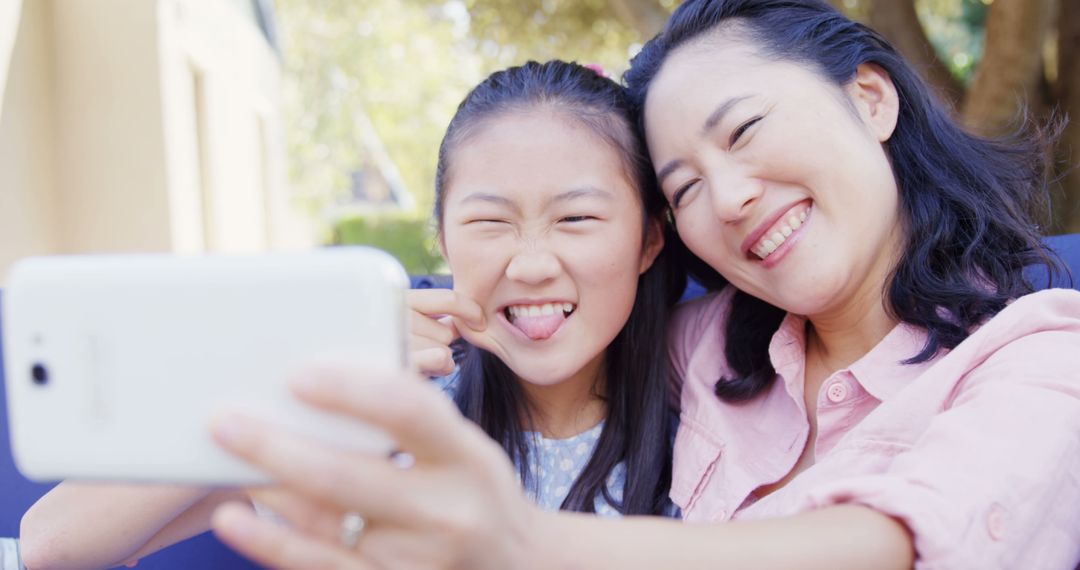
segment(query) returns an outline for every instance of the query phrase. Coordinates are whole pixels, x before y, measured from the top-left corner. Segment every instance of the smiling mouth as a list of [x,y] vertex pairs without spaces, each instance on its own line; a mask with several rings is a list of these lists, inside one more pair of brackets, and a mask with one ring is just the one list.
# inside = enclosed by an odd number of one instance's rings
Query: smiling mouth
[[810,203],[801,203],[786,213],[769,228],[756,243],[751,246],[749,252],[760,259],[765,260],[802,227],[808,216],[810,209]]
[[572,303],[557,302],[550,303],[527,305],[511,305],[504,308],[503,313],[509,323],[520,331],[531,340],[544,340],[551,337],[576,310],[577,306]]

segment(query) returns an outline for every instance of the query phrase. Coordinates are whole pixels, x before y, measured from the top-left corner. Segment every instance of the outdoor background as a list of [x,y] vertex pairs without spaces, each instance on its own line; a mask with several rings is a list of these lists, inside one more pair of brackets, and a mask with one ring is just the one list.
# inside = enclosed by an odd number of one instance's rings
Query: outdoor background
[[[331,204],[364,201],[349,173],[370,171],[377,162],[361,143],[370,127],[380,137],[415,204],[415,213],[375,215],[371,209],[341,210],[333,238],[341,242],[372,241],[398,252],[414,272],[436,271],[439,259],[431,252],[427,218],[431,209],[435,153],[443,131],[456,106],[468,89],[492,71],[530,59],[560,58],[600,64],[614,76],[620,75],[643,42],[658,30],[677,2],[652,0],[427,0],[326,0],[318,2],[279,0],[286,78],[285,112],[289,118],[290,179],[315,213]],[[850,15],[879,29],[922,69],[966,125],[979,132],[996,135],[1016,126],[1025,104],[1036,119],[1044,119],[1054,110],[1080,117],[1080,70],[1072,67],[1080,56],[1080,2],[1065,0],[852,0],[834,3]],[[1069,143],[1080,150],[1080,130],[1072,128],[1061,153],[1062,184],[1054,189],[1059,216],[1055,230],[1080,231],[1080,177],[1067,171]]]
[[[445,269],[434,246],[430,218],[437,147],[455,108],[467,91],[492,71],[529,60],[565,59],[600,64],[616,79],[645,40],[658,31],[677,0],[94,0],[0,0],[0,77],[9,77],[0,124],[0,233],[0,276],[12,259],[35,253],[129,250],[202,251],[262,251],[367,242],[392,251],[412,273],[432,273]],[[881,31],[920,68],[966,126],[991,136],[1011,131],[1026,114],[1037,121],[1080,113],[1080,0],[836,0],[838,8]],[[1070,124],[1058,148],[1053,219],[1045,233],[1080,232],[1080,124]],[[125,102],[132,90],[145,94],[138,104]],[[129,217],[143,216],[143,226],[135,228]],[[132,125],[154,125],[152,133]]]

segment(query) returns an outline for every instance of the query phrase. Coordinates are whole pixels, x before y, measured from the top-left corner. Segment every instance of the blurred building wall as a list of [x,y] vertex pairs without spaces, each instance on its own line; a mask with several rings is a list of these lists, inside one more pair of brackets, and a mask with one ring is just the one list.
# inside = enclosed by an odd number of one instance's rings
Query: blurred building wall
[[243,3],[212,0],[36,0],[22,3],[22,16],[12,53],[0,123],[0,283],[14,259],[31,254],[121,251],[246,252],[309,247],[312,234],[288,202],[279,107],[280,62],[276,53]]
[[[12,47],[14,43],[21,6],[21,0],[0,0],[0,101],[2,101],[5,86]],[[2,113],[2,106],[0,106],[0,113]]]

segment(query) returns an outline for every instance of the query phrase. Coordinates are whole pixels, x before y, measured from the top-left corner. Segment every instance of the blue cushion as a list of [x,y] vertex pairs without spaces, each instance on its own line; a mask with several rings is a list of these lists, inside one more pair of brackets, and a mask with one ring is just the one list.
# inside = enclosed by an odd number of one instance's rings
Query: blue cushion
[[[1080,234],[1069,234],[1049,237],[1044,240],[1059,256],[1067,272],[1054,277],[1050,284],[1052,287],[1065,288],[1075,288],[1080,289]],[[1047,269],[1043,266],[1036,266],[1025,271],[1026,276],[1036,289],[1047,288]]]

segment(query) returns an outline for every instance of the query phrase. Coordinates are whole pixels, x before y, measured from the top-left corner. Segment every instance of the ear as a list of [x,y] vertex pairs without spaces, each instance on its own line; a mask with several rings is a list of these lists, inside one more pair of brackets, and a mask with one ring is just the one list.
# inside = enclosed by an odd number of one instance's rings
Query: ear
[[899,100],[897,91],[888,73],[877,64],[865,63],[858,66],[853,80],[847,85],[846,89],[860,116],[879,142],[886,142],[892,135],[896,126],[899,110]]
[[655,219],[650,219],[646,228],[645,242],[641,255],[639,266],[639,275],[644,273],[652,266],[664,245],[663,221]]

